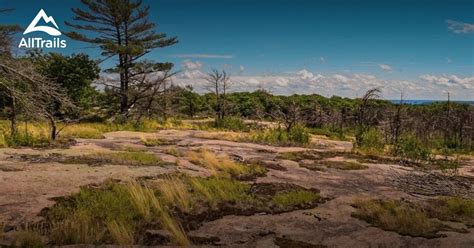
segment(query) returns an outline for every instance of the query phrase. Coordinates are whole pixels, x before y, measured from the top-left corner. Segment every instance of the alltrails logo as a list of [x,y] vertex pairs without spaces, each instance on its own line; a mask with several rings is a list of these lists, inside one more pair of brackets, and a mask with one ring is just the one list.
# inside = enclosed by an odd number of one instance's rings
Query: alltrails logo
[[[33,20],[23,33],[24,35],[29,33],[36,32],[44,32],[52,36],[60,36],[62,32],[60,32],[57,24],[52,16],[48,16],[42,8]],[[66,48],[66,40],[63,40],[58,37],[51,40],[49,39],[44,39],[40,37],[31,37],[27,38],[22,38],[18,47],[21,48]],[[42,19],[46,25],[50,23],[55,27],[47,26],[39,26],[38,22]]]

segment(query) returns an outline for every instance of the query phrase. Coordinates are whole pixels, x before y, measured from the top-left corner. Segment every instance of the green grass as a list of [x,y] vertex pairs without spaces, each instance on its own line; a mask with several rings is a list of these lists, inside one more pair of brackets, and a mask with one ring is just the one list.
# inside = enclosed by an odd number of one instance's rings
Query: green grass
[[301,206],[308,205],[320,199],[320,195],[319,194],[312,191],[306,190],[295,190],[297,191],[284,192],[280,192],[274,195],[271,201],[275,205],[281,207],[297,206]]
[[107,164],[127,165],[136,166],[145,166],[162,165],[162,160],[158,157],[151,153],[140,151],[122,151],[120,152],[102,152],[94,154],[85,155],[71,159],[68,163],[79,162],[82,160],[87,163],[87,161],[99,161],[100,163]]
[[277,158],[281,159],[290,160],[298,162],[302,160],[312,160],[319,159],[319,156],[316,154],[312,153],[309,151],[302,151],[300,152],[287,152],[279,153],[277,157]]
[[333,168],[341,170],[359,170],[366,169],[369,167],[368,166],[357,162],[345,161],[340,161],[324,160],[320,160],[322,161],[317,161],[315,164],[319,166],[324,166],[328,168]]
[[251,196],[247,193],[250,187],[249,185],[232,179],[224,178],[211,177],[206,179],[200,178],[195,178],[191,179],[191,184],[193,191],[197,193],[199,199],[205,199],[212,206],[216,206],[219,202],[228,201],[232,202],[243,201],[251,199]]
[[47,215],[47,220],[51,223],[53,227],[49,236],[52,242],[57,245],[76,244],[101,244],[111,242],[122,245],[134,243],[134,238],[137,231],[142,230],[143,226],[147,223],[159,222],[163,228],[170,231],[175,239],[176,244],[186,245],[189,244],[178,224],[169,214],[155,195],[155,192],[146,186],[142,186],[137,183],[121,184],[109,182],[103,187],[99,189],[84,188],[78,193],[52,207]]
[[416,237],[434,238],[443,236],[437,232],[448,230],[449,228],[438,221],[433,219],[417,205],[399,200],[370,200],[357,202],[352,206],[356,207],[356,211],[352,216],[363,220],[374,226],[378,227],[384,230],[397,232],[402,235],[406,235]]

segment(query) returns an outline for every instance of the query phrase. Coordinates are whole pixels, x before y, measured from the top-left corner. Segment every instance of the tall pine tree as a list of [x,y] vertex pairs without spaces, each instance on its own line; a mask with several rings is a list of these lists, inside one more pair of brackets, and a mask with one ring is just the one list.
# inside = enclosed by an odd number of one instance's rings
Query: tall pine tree
[[102,55],[107,58],[118,56],[118,62],[116,70],[120,75],[120,112],[122,116],[127,117],[129,109],[132,107],[129,101],[129,94],[134,81],[134,77],[139,76],[133,73],[133,69],[139,62],[140,58],[156,48],[165,47],[177,43],[177,37],[167,38],[165,33],[156,33],[155,29],[156,27],[155,23],[149,21],[148,17],[150,8],[149,6],[143,6],[141,0],[81,0],[85,8],[74,8],[71,10],[75,13],[74,23],[68,22],[64,22],[69,26],[84,33],[70,32],[66,33],[70,38],[89,43],[99,46],[102,50]]

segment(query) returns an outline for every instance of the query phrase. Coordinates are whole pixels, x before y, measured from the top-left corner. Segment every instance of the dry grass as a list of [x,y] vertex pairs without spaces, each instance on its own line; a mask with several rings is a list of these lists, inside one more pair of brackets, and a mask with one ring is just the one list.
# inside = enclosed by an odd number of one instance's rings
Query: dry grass
[[157,138],[152,138],[144,136],[143,135],[140,139],[142,144],[149,147],[153,147],[162,145],[162,143],[161,139]]
[[22,230],[15,234],[14,237],[12,244],[12,247],[36,248],[40,248],[45,247],[43,243],[42,239],[39,233],[37,232],[30,231],[26,230]]
[[191,196],[188,190],[187,186],[183,181],[183,179],[176,177],[169,177],[163,180],[159,184],[158,189],[160,193],[162,200],[168,205],[176,205],[181,211],[185,212],[189,212],[191,209]]
[[125,224],[115,220],[112,220],[107,223],[107,228],[112,238],[115,242],[117,244],[121,246],[125,246],[134,244],[134,232],[133,228]]
[[63,220],[53,222],[52,225],[49,237],[51,241],[55,244],[94,244],[98,243],[103,239],[105,235],[107,230],[103,227],[88,214],[87,211],[81,210],[77,210],[72,213]]
[[247,200],[251,197],[247,193],[250,187],[249,185],[241,182],[230,179],[224,178],[211,177],[206,179],[198,178],[191,178],[191,185],[194,191],[198,193],[200,197],[206,199],[210,206],[216,206],[219,202],[228,201],[234,202],[237,201]]
[[[145,220],[150,220],[153,216],[157,216],[163,228],[169,231],[172,235],[173,242],[178,245],[185,246],[189,246],[190,242],[180,224],[174,219],[172,217],[163,206],[170,202],[161,202],[159,198],[157,198],[153,190],[145,185],[143,186],[134,181],[132,181],[127,184],[127,189],[130,194],[132,203],[137,211],[142,215]],[[172,183],[164,187],[168,187],[166,192],[173,197],[179,196],[181,200],[187,200],[181,197],[184,196],[184,192],[179,193],[172,187],[179,184],[177,180]],[[164,198],[171,201],[170,199]]]
[[447,227],[438,221],[430,218],[419,206],[407,202],[394,200],[370,200],[366,201],[359,201],[352,205],[358,209],[353,215],[355,217],[363,220],[375,226],[389,231],[393,231],[403,235],[418,237],[434,238],[443,236],[437,233],[447,229]]
[[225,140],[230,141],[238,142],[247,140],[248,136],[248,133],[239,132],[225,131],[217,131],[215,132],[201,132],[193,134],[193,137],[205,139]]
[[224,174],[229,175],[238,175],[242,174],[246,172],[245,167],[242,165],[237,163],[226,155],[219,155],[206,149],[202,149],[198,151],[192,151],[188,152],[187,156],[190,161],[195,164],[200,165],[210,170],[211,174],[215,176]]
[[127,186],[127,190],[130,195],[130,199],[133,205],[140,215],[146,220],[150,220],[152,216],[157,213],[161,212],[162,208],[161,204],[156,197],[153,191],[149,187],[140,185],[135,181],[130,181]]
[[469,227],[474,227],[474,199],[470,199],[457,196],[455,197],[442,197],[429,201],[424,207],[429,215],[435,218],[442,220],[461,222],[465,223]]

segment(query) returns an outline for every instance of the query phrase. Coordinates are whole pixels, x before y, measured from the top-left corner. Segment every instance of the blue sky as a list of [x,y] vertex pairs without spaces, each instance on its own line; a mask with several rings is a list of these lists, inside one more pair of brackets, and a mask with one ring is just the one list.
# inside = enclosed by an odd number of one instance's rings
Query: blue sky
[[[225,68],[233,74],[236,82],[235,90],[252,90],[256,88],[264,88],[278,94],[305,93],[320,93],[324,95],[339,95],[355,97],[372,85],[386,88],[385,98],[396,98],[401,90],[409,98],[442,99],[449,90],[457,99],[474,100],[474,0],[428,1],[350,1],[334,0],[330,1],[290,0],[257,1],[243,0],[159,0],[157,1],[143,1],[151,6],[151,19],[158,24],[158,31],[178,37],[179,43],[171,47],[158,50],[150,54],[147,58],[173,62],[181,73],[174,81],[183,84],[196,84],[198,90],[204,74],[212,68]],[[0,23],[18,23],[25,28],[42,7],[48,15],[55,17],[61,31],[69,30],[63,22],[72,19],[71,7],[81,6],[80,1],[28,0],[20,1],[0,0],[0,8],[15,8],[15,12],[0,17]],[[67,54],[85,52],[94,57],[98,56],[97,50],[89,48],[87,44],[68,40],[68,48],[57,51]],[[103,67],[109,66],[115,62],[111,60],[104,63]]]

